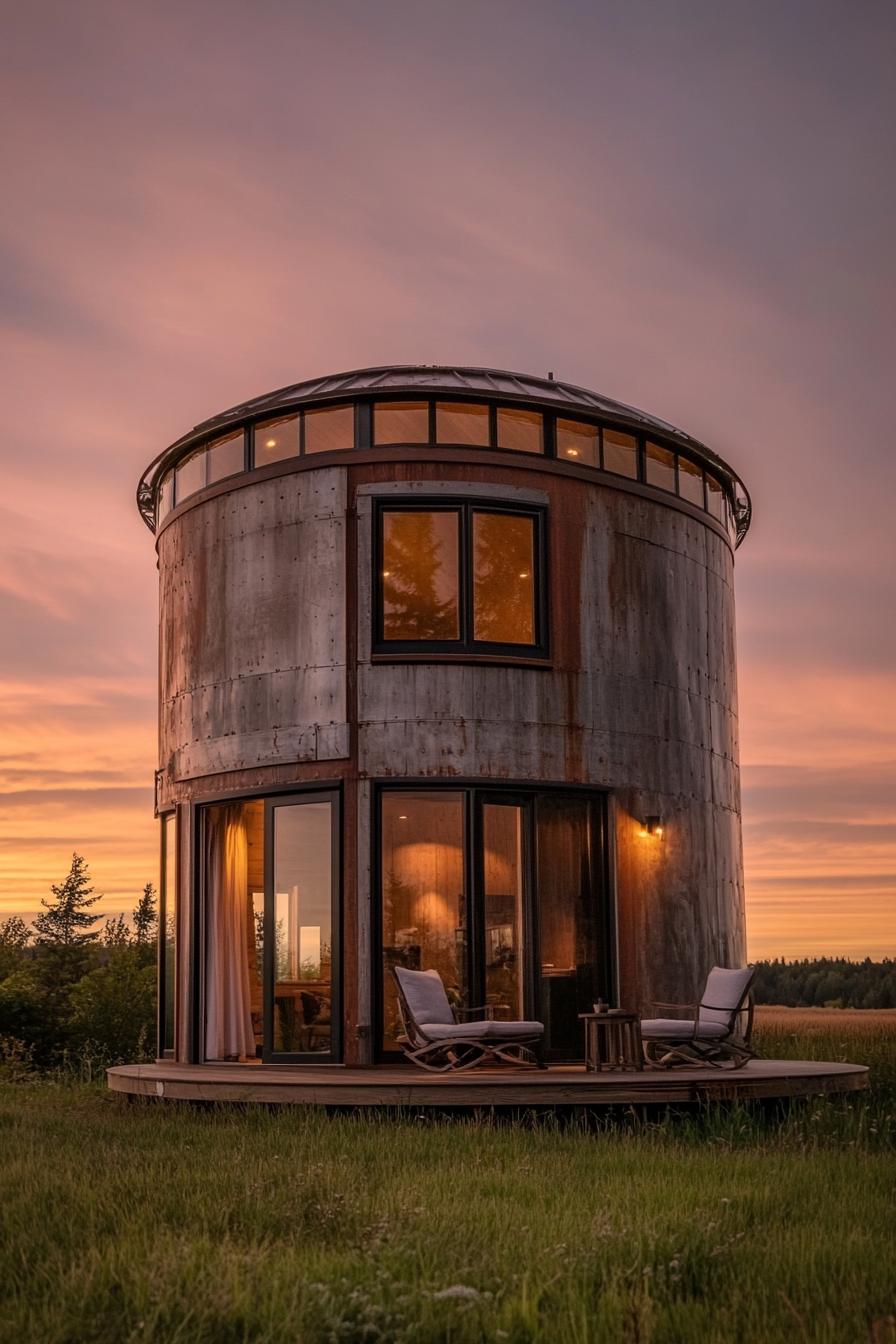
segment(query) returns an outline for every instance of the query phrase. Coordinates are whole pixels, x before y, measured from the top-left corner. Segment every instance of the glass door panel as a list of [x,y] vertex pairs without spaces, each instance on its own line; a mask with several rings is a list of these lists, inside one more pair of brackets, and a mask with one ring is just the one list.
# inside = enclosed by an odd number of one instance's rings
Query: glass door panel
[[602,933],[601,903],[596,888],[594,853],[595,807],[587,797],[544,794],[538,798],[536,817],[536,880],[539,939],[539,988],[540,1016],[545,1025],[545,1056],[557,1059],[581,1059],[583,1052],[582,1026],[577,1013],[589,1011],[599,997],[610,998],[606,980],[607,948]]
[[336,893],[335,801],[315,796],[306,800],[268,801],[268,833],[269,841],[267,895],[267,1001],[269,1006],[265,1056],[274,1058],[299,1057],[329,1062],[336,1056],[336,1030],[339,1020],[338,989],[338,908]]
[[389,1052],[397,1049],[401,1029],[392,970],[395,965],[417,970],[437,969],[451,1001],[459,1006],[467,1002],[467,923],[464,834],[464,796],[461,792],[421,791],[384,791],[381,796],[380,829],[383,1034],[380,1047]]
[[527,811],[521,805],[487,802],[482,807],[483,869],[482,879],[484,948],[482,957],[485,979],[485,1004],[491,1006],[497,1019],[516,1020],[524,1017],[524,970],[523,947],[524,910],[524,821]]
[[258,799],[212,805],[204,809],[203,844],[205,951],[204,1057],[209,1060],[252,1061],[260,1051],[263,1037],[262,952],[258,914],[259,893],[264,887],[264,803]]

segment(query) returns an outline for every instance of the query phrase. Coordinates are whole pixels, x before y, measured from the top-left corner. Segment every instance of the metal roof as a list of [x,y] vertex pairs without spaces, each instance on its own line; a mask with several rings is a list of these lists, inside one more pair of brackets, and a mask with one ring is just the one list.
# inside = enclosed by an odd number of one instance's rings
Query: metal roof
[[749,525],[749,495],[733,468],[704,444],[668,422],[586,388],[554,379],[487,368],[433,365],[392,365],[347,371],[299,382],[241,403],[200,423],[162,452],[145,470],[138,489],[138,507],[152,528],[148,505],[164,469],[188,448],[244,422],[310,403],[336,402],[360,396],[408,394],[489,397],[506,402],[535,403],[544,408],[596,416],[642,432],[652,432],[678,443],[716,466],[747,507],[743,525],[738,527],[739,541]]
[[256,417],[307,401],[331,400],[380,393],[446,393],[496,397],[506,400],[524,400],[626,420],[690,442],[697,442],[669,423],[585,388],[549,378],[483,368],[430,365],[403,365],[355,370],[296,383],[242,403],[196,426],[197,431],[212,432],[237,420]]

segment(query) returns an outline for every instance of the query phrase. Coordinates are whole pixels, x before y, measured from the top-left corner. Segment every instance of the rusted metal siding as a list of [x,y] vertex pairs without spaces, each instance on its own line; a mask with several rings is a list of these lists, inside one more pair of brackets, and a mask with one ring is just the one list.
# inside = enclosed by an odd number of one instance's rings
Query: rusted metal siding
[[[621,999],[642,1009],[654,998],[690,1000],[713,962],[739,964],[744,956],[732,551],[724,539],[697,518],[648,498],[576,476],[502,463],[485,465],[472,454],[469,462],[354,462],[254,481],[200,502],[172,521],[160,538],[160,802],[196,803],[215,795],[336,779],[344,781],[345,1055],[350,1064],[370,1058],[370,780],[404,777],[588,785],[611,793]],[[380,487],[394,494],[451,492],[549,503],[550,667],[546,668],[450,661],[384,663],[371,655],[371,499]],[[640,820],[654,813],[666,822],[662,840],[640,836]],[[189,861],[181,863],[181,910],[187,912]],[[186,997],[190,983],[181,974],[178,993]]]
[[[621,997],[643,1008],[655,997],[691,1000],[712,963],[740,964],[745,956],[739,796],[732,553],[726,543],[702,523],[645,499],[596,484],[539,477],[551,504],[550,547],[552,653],[550,670],[513,666],[383,663],[370,659],[369,520],[371,493],[396,491],[392,476],[368,471],[358,483],[358,768],[362,777],[448,777],[593,785],[615,794]],[[533,487],[532,474],[465,471],[451,486],[444,465],[438,471],[439,489],[468,494]],[[659,813],[667,823],[661,840],[639,835],[642,817]],[[426,472],[417,463],[402,487],[407,493],[431,491]]]
[[349,733],[346,708],[345,563],[345,472],[333,468],[246,486],[196,506],[160,537],[160,734],[161,800],[170,797],[176,782],[286,762],[337,760],[348,755]]

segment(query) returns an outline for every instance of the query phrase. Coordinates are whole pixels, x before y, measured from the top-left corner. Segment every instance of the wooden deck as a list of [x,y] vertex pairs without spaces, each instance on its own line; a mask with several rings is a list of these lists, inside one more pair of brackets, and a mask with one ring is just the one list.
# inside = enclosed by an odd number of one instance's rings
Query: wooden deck
[[297,1104],[330,1107],[468,1108],[473,1107],[590,1107],[798,1097],[858,1091],[867,1087],[868,1069],[861,1065],[810,1061],[752,1061],[743,1069],[682,1068],[631,1072],[587,1073],[582,1066],[553,1067],[547,1070],[485,1069],[448,1077],[424,1073],[409,1066],[365,1068],[242,1064],[186,1065],[167,1062],[109,1068],[108,1087],[116,1092],[182,1101]]

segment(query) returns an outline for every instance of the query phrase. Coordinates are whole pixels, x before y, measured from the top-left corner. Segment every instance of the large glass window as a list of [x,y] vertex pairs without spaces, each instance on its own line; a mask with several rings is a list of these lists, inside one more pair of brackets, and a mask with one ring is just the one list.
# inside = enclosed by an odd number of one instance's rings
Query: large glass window
[[429,403],[425,402],[382,402],[374,404],[373,413],[373,441],[375,445],[404,444],[425,444],[429,442]]
[[600,467],[599,439],[600,431],[597,426],[584,422],[558,418],[556,426],[556,451],[558,459],[595,467]]
[[573,1058],[581,1047],[581,1026],[577,1014],[589,1011],[600,996],[607,998],[607,970],[609,963],[609,911],[605,900],[600,899],[601,869],[594,859],[601,845],[598,815],[593,801],[584,795],[543,794],[537,801],[535,885],[538,895],[538,929],[539,1003],[547,1027],[546,1053],[556,1058]]
[[304,411],[304,454],[353,449],[355,445],[355,417],[354,406],[351,404]]
[[446,402],[436,404],[436,439],[437,443],[485,446],[490,444],[489,408],[486,404]]
[[482,807],[483,871],[485,1002],[499,1019],[523,1019],[525,1015],[523,948],[524,900],[523,808],[518,804],[486,802]]
[[264,922],[263,917],[264,870],[264,801],[249,800],[211,806],[206,809],[204,834],[206,889],[205,911],[206,947],[205,1059],[213,1060],[253,1060],[262,1051],[264,1020],[262,985]]
[[544,452],[543,427],[543,416],[539,413],[517,408],[497,407],[497,443],[499,447],[523,452],[540,453]]
[[256,425],[253,432],[253,461],[255,468],[299,455],[299,415],[293,415],[267,421]]
[[432,650],[434,645],[446,652],[503,650],[544,653],[546,642],[543,583],[543,510],[498,509],[467,502],[453,506],[381,505],[378,512],[374,644],[378,652],[414,652]]
[[334,879],[332,856],[332,805],[331,801],[273,804],[273,1039],[270,1044],[272,1054],[330,1054],[333,1025]]
[[379,891],[380,1049],[394,1052],[401,1029],[392,968],[437,971],[454,1008],[484,1007],[498,1020],[536,1019],[545,1023],[545,1052],[550,1058],[571,1060],[583,1056],[583,1033],[578,1014],[612,993],[612,921],[605,879],[605,811],[598,795],[524,790],[510,792],[489,788],[409,789],[385,787],[379,793]]
[[466,1003],[466,911],[464,845],[464,800],[461,792],[433,791],[383,792],[381,803],[381,926],[383,981],[383,1048],[396,1049],[400,1023],[392,967],[438,970],[450,999],[456,1006]]
[[338,901],[336,849],[337,806],[334,795],[316,794],[241,800],[205,807],[203,832],[205,960],[204,1058],[241,1061],[335,1056],[338,1032]]

